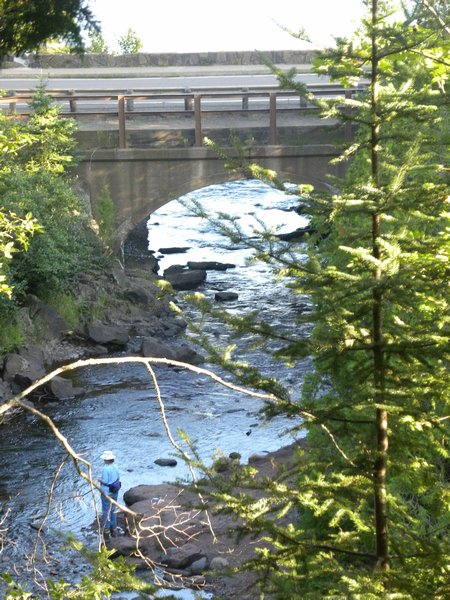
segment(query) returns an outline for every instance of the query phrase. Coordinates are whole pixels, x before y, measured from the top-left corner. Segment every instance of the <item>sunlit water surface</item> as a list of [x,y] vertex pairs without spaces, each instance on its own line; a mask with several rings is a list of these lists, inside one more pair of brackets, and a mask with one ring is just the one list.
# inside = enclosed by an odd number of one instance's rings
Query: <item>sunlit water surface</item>
[[[146,371],[142,365],[88,367],[76,374],[75,384],[83,387],[85,393],[78,398],[45,405],[45,410],[75,450],[92,463],[95,477],[101,468],[100,455],[105,448],[115,452],[123,483],[122,492],[141,483],[154,484],[190,476],[187,467],[176,455],[163,426],[154,391]],[[219,261],[237,265],[226,271],[208,271],[207,280],[199,290],[212,300],[216,291],[226,290],[238,293],[238,299],[225,305],[233,312],[256,310],[276,327],[288,328],[299,302],[305,303],[305,298],[296,296],[281,283],[274,281],[266,264],[248,262],[249,251],[232,243],[215,232],[207,220],[192,216],[180,202],[173,201],[152,215],[148,223],[150,247],[160,259],[160,273],[171,264],[184,264],[188,261]],[[206,376],[159,366],[155,369],[170,428],[177,442],[182,443],[177,431],[180,427],[196,444],[201,457],[209,464],[217,453],[239,452],[245,462],[251,453],[274,450],[294,440],[288,431],[295,423],[279,416],[266,423],[260,414],[261,401],[232,391],[213,382]],[[60,444],[43,423],[29,415],[21,415],[1,429],[0,499],[10,507],[8,519],[17,542],[30,536],[30,523],[39,520],[47,511],[47,491],[62,462],[67,458]],[[210,211],[220,211],[238,216],[240,227],[250,235],[256,224],[255,217],[287,233],[307,223],[293,211],[296,199],[254,181],[241,181],[205,188],[182,198],[183,202],[194,198]],[[94,508],[89,486],[78,477],[71,461],[67,460],[55,480],[48,525],[83,538],[93,518]],[[270,360],[258,350],[245,350],[244,359],[259,367],[264,374],[277,376],[297,395],[303,372],[309,368],[308,362],[299,363],[294,371]],[[221,346],[227,343],[227,333],[222,325],[206,321],[205,330]],[[158,457],[177,457],[178,465],[173,468],[158,467],[154,462]],[[190,248],[186,253],[162,256],[157,250],[173,246]],[[139,345],[135,339],[129,353]]]

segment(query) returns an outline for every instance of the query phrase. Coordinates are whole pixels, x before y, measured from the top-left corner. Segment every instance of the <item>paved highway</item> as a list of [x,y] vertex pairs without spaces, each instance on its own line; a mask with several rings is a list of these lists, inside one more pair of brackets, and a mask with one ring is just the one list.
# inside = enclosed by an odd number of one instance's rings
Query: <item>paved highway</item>
[[[44,81],[49,90],[67,90],[73,89],[78,91],[87,90],[145,90],[174,88],[178,89],[218,88],[227,86],[241,88],[256,86],[277,86],[277,78],[271,74],[214,75],[169,76],[141,77],[109,77],[87,78],[64,78],[46,77],[46,73],[38,74],[34,77],[18,78],[0,78],[0,89],[17,91],[22,90],[28,90],[36,86],[40,81]],[[296,76],[296,80],[311,85],[322,83],[328,83],[329,79],[325,77],[320,77],[312,73],[301,73]]]

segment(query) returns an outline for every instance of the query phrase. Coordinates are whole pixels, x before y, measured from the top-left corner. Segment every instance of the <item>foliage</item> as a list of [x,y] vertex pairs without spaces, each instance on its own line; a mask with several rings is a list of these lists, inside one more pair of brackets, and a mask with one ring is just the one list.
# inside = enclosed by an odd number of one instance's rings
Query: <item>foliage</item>
[[31,212],[40,223],[45,223],[42,234],[34,238],[29,245],[27,253],[16,254],[10,266],[10,275],[16,283],[16,293],[22,294],[31,292],[39,295],[46,289],[60,290],[65,288],[69,279],[86,270],[92,262],[93,254],[98,246],[95,236],[90,228],[87,216],[83,215],[85,209],[67,181],[45,172],[39,173],[15,173],[10,175],[5,183],[0,181],[0,191],[5,207],[14,206],[25,213]]
[[[122,556],[113,561],[111,557],[114,551],[103,548],[98,552],[88,551],[78,542],[71,540],[71,545],[78,549],[83,556],[92,564],[93,570],[88,576],[84,576],[79,584],[72,585],[62,580],[56,582],[51,580],[47,582],[48,590],[48,598],[55,600],[99,600],[110,597],[113,592],[129,591],[134,590],[150,593],[155,590],[155,586],[145,583],[134,575],[135,566],[127,564]],[[8,573],[2,573],[0,577],[8,587],[5,596],[5,600],[25,600],[37,597],[28,591],[14,580]]]
[[[349,162],[346,180],[333,182],[339,191],[331,196],[317,192],[303,196],[301,210],[311,215],[312,232],[305,245],[280,243],[273,231],[260,229],[256,242],[244,235],[235,218],[220,215],[213,222],[236,243],[246,243],[255,249],[255,259],[266,261],[294,292],[312,297],[314,312],[298,315],[294,335],[277,331],[254,314],[241,316],[210,309],[196,296],[199,307],[225,319],[237,336],[250,333],[263,344],[276,339],[279,348],[272,355],[293,365],[304,356],[312,356],[314,369],[304,380],[301,398],[291,397],[287,390],[259,375],[255,368],[232,360],[229,349],[218,350],[216,341],[210,347],[212,357],[245,381],[278,395],[278,403],[268,410],[303,418],[308,435],[308,452],[299,450],[295,486],[287,486],[285,481],[265,481],[266,497],[257,499],[221,490],[215,493],[224,510],[241,516],[249,533],[264,536],[266,543],[250,566],[259,573],[265,589],[279,598],[445,598],[449,596],[450,566],[449,464],[450,402],[447,373],[450,356],[449,332],[450,322],[448,294],[450,239],[448,167],[448,106],[447,79],[450,47],[447,27],[428,10],[428,18],[396,20],[389,4],[371,0],[368,17],[352,40],[337,39],[337,48],[322,52],[315,69],[347,85],[362,77],[370,79],[369,90],[349,100],[318,101],[324,115],[351,121],[358,126],[356,138],[340,158]],[[282,74],[281,85],[297,89],[293,79]],[[280,186],[275,174],[267,172],[264,180]],[[315,325],[311,336],[304,334],[307,323]],[[243,172],[257,172],[252,165],[244,165]],[[288,523],[278,518],[290,511]]]
[[71,48],[62,41],[56,38],[54,38],[49,40],[41,47],[41,51],[46,54],[67,54],[71,52]]
[[14,210],[21,219],[34,217],[33,223],[41,223],[40,235],[33,238],[29,244],[26,252],[17,253],[11,262],[9,275],[15,283],[16,294],[35,293],[39,294],[46,289],[64,289],[69,279],[87,268],[97,245],[94,235],[90,228],[86,208],[79,197],[73,192],[69,180],[64,175],[66,168],[73,163],[74,137],[75,127],[72,120],[59,118],[59,109],[45,93],[45,86],[39,85],[30,105],[32,113],[28,122],[22,123],[3,115],[0,119],[5,138],[9,140],[10,148],[0,156],[0,191],[3,209],[11,212]]
[[87,48],[87,52],[93,53],[108,54],[109,50],[108,46],[100,31],[94,31],[89,34],[89,45]]
[[51,173],[64,173],[65,169],[74,164],[75,132],[78,124],[72,119],[61,119],[61,110],[46,93],[45,83],[40,82],[37,87],[30,103],[31,113],[29,119],[25,122],[4,113],[0,114],[0,141],[2,145],[2,151],[0,155],[0,176],[4,176],[15,171],[25,171],[29,173],[36,173],[44,171]]
[[23,219],[17,216],[14,212],[0,211],[0,296],[5,295],[10,298],[12,294],[12,287],[7,281],[7,268],[6,264],[20,248],[27,249],[30,237],[40,229],[36,222],[32,217],[30,213],[26,213]]
[[19,348],[24,342],[24,337],[22,327],[20,320],[20,315],[16,305],[0,297],[0,353],[2,356]]
[[74,52],[81,52],[85,49],[82,34],[83,29],[90,31],[98,31],[98,25],[92,13],[85,0],[34,0],[26,2],[14,0],[0,0],[0,61],[8,55],[21,55],[27,52],[37,50],[48,40],[57,38],[66,43]]
[[21,340],[20,321],[17,317],[18,307],[27,293],[42,295],[65,291],[69,283],[78,274],[91,267],[100,255],[100,244],[91,227],[87,209],[80,197],[76,195],[66,174],[66,168],[73,164],[74,138],[75,125],[71,119],[60,119],[58,108],[45,93],[45,86],[39,85],[30,106],[32,112],[27,123],[4,113],[0,113],[0,140],[2,151],[0,155],[0,276],[1,294],[7,297],[0,305],[0,320],[9,326],[3,330],[1,347],[3,352],[13,349]]
[[134,29],[130,27],[124,35],[120,36],[117,40],[118,45],[123,54],[133,54],[137,53],[141,50],[143,46],[143,42],[137,35]]
[[106,183],[101,190],[95,204],[96,205],[97,219],[99,230],[99,235],[106,245],[110,245],[113,239],[116,229],[117,218],[113,201],[110,194],[108,185]]

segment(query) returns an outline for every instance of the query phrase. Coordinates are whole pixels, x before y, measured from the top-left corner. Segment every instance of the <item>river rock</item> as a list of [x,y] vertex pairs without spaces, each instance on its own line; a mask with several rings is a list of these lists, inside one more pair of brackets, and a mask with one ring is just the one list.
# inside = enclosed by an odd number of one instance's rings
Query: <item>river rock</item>
[[206,556],[202,556],[202,557],[196,560],[191,564],[190,571],[192,575],[199,575],[205,571],[208,567],[208,559]]
[[143,484],[131,488],[123,494],[123,500],[128,507],[144,500],[153,501],[163,498],[167,498],[174,499],[179,492],[179,490],[174,484],[162,484],[158,485]]
[[158,543],[156,539],[145,537],[139,537],[120,536],[111,538],[108,542],[108,548],[115,551],[113,555],[114,557],[121,556],[134,556],[138,550],[140,552],[144,555],[154,554],[158,549]]
[[168,268],[164,270],[163,275],[164,276],[175,273],[179,273],[185,271],[186,269],[187,268],[183,265],[179,264],[175,264],[168,267]]
[[220,301],[230,301],[238,299],[239,295],[235,292],[220,291],[215,293],[215,300]]
[[46,332],[52,337],[58,338],[68,329],[65,321],[62,316],[57,313],[54,309],[35,296],[30,294],[26,298],[26,304],[29,310],[29,314],[32,320],[38,320],[44,324]]
[[[0,380],[0,402],[4,402],[8,400],[12,397],[13,394],[10,386],[7,382]],[[1,506],[0,509],[1,511]]]
[[23,389],[46,374],[42,353],[36,350],[30,349],[23,349],[18,353],[11,353],[6,356],[4,363],[4,369],[3,376],[6,381],[13,381],[18,384]]
[[146,357],[160,358],[164,358],[172,360],[176,360],[175,357],[175,352],[172,347],[157,339],[153,337],[149,336],[143,339],[141,349],[142,355]]
[[154,463],[160,466],[170,467],[174,467],[178,464],[176,459],[171,458],[159,458],[154,461]]
[[281,233],[277,235],[278,239],[285,241],[298,240],[302,240],[305,236],[316,232],[316,230],[310,226],[305,226],[307,227],[302,227],[295,230],[291,232],[285,233]]
[[174,360],[180,362],[185,362],[191,364],[197,364],[203,361],[203,358],[196,351],[185,345],[175,346],[170,346],[153,337],[149,336],[144,338],[142,342],[141,351],[142,355],[146,357],[161,358],[165,358],[169,360]]
[[248,465],[253,464],[267,460],[268,452],[257,452],[259,453],[254,453],[249,456],[248,461]]
[[113,267],[112,266],[111,273],[112,277],[115,283],[121,287],[124,288],[127,286],[129,281],[124,269],[121,264],[116,263]]
[[164,334],[168,337],[173,337],[184,331],[187,327],[187,322],[183,319],[179,317],[175,317],[163,323]]
[[170,273],[165,276],[165,278],[172,286],[176,290],[189,290],[197,288],[200,285],[206,280],[206,270],[195,270],[190,269],[180,272]]
[[225,570],[229,565],[229,563],[227,559],[223,557],[216,556],[211,559],[209,567],[212,570],[221,571]]
[[191,248],[187,247],[166,247],[164,248],[159,248],[158,251],[162,254],[171,254],[184,253],[186,252]]
[[49,388],[52,397],[59,399],[65,399],[72,398],[78,395],[83,392],[83,388],[74,387],[72,381],[63,377],[59,376],[54,376],[51,381],[46,384],[46,388]]
[[129,335],[126,328],[108,325],[98,322],[87,324],[86,329],[86,334],[89,340],[98,344],[118,346],[125,346],[129,340]]
[[215,261],[203,261],[197,262],[193,261],[189,261],[187,264],[188,268],[192,270],[199,270],[197,269],[206,270],[213,270],[224,271],[230,268],[235,268],[236,266],[235,264],[227,263],[223,263]]
[[147,308],[152,305],[154,299],[154,295],[148,290],[143,287],[137,286],[133,287],[129,287],[124,291],[124,295],[127,300],[135,304],[140,305],[145,308]]
[[185,569],[197,561],[203,558],[206,558],[204,554],[196,544],[190,542],[178,547],[169,549],[166,557],[164,557],[162,562],[167,566],[174,569]]
[[238,452],[234,451],[229,454],[229,458],[233,461],[240,461],[241,457],[241,454]]

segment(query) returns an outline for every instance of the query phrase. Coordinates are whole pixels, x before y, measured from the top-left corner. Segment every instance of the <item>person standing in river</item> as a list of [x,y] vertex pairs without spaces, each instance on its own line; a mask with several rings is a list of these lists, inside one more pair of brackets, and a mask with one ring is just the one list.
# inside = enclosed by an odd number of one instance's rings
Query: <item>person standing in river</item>
[[101,503],[102,507],[101,524],[102,532],[105,536],[110,532],[112,536],[117,536],[117,523],[116,508],[104,494],[106,494],[112,499],[117,501],[120,485],[120,475],[117,466],[114,464],[115,456],[112,451],[106,449],[101,456],[104,461],[104,466],[99,480],[103,494],[101,494]]

